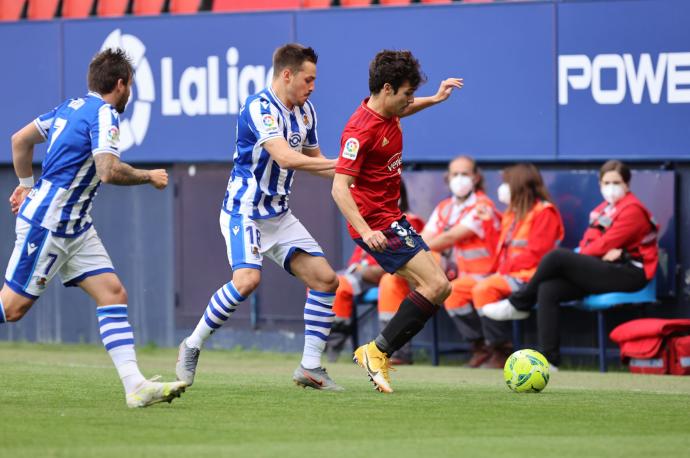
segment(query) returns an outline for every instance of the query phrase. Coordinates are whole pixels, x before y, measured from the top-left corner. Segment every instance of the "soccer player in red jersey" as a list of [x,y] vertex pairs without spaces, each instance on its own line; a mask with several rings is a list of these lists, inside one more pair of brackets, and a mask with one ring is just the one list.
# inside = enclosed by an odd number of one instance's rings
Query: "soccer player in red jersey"
[[341,152],[337,163],[332,192],[335,201],[348,222],[348,229],[355,242],[374,257],[384,270],[402,276],[418,286],[402,302],[396,314],[375,340],[357,349],[353,358],[359,365],[366,369],[376,388],[382,392],[392,393],[388,372],[390,355],[400,348],[422,329],[427,320],[435,313],[451,291],[450,285],[443,271],[429,252],[425,243],[406,220],[398,206],[402,168],[402,130],[399,119],[446,100],[454,89],[463,87],[463,79],[451,78],[442,81],[436,94],[429,97],[414,97],[415,90],[425,80],[417,60],[410,51],[383,50],[376,55],[369,68],[369,87],[371,95],[365,99],[351,117],[344,129],[341,140]]

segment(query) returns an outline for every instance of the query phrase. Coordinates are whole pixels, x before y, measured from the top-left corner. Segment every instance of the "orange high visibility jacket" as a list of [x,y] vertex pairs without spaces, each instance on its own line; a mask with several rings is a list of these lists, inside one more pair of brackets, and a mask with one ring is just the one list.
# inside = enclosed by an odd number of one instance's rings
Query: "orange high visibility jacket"
[[557,209],[552,203],[545,201],[538,201],[521,221],[515,221],[515,215],[512,211],[508,211],[503,215],[501,232],[498,245],[498,254],[496,258],[496,269],[498,273],[514,277],[526,282],[531,278],[543,256],[558,246],[565,236],[562,219]]
[[468,214],[478,206],[484,206],[490,208],[492,212],[492,218],[486,221],[480,221],[484,234],[483,238],[475,233],[456,243],[453,249],[454,258],[457,265],[458,274],[476,274],[485,275],[493,272],[495,251],[500,233],[499,232],[501,217],[490,198],[484,192],[478,191],[474,193],[476,197],[474,204],[465,206],[452,224],[450,220],[453,209],[454,199],[450,197],[442,201],[437,205],[436,210],[438,217],[436,229],[438,233],[446,231],[455,224],[459,224]]

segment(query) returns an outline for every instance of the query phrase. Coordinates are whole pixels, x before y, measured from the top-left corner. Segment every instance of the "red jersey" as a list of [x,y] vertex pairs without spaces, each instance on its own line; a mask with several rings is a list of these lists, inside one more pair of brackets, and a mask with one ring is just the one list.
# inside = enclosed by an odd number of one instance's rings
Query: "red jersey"
[[[385,118],[366,106],[367,97],[352,115],[345,127],[341,139],[341,150],[335,172],[355,177],[354,184],[350,191],[361,215],[372,230],[382,230],[390,227],[391,223],[400,219],[403,215],[399,208],[401,174],[402,170],[402,133],[399,117]],[[353,238],[361,237],[348,222],[348,230]]]

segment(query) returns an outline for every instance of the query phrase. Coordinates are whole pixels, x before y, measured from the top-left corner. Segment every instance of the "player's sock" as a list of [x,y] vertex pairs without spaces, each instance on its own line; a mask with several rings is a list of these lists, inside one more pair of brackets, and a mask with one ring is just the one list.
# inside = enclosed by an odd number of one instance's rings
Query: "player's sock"
[[305,332],[305,341],[303,354],[301,365],[307,369],[313,369],[321,366],[321,356],[323,352],[331,330],[335,315],[332,311],[333,302],[335,298],[335,293],[317,292],[319,291],[309,290],[304,310]]
[[126,303],[97,307],[97,316],[99,324],[101,339],[114,364],[123,383],[126,393],[132,393],[145,379],[138,367],[134,345],[134,338],[132,328],[128,320],[128,309]]
[[397,313],[393,317],[388,324],[375,339],[375,343],[378,348],[389,356],[400,348],[414,337],[423,328],[425,324],[439,308],[419,293],[416,291],[411,291],[402,302]]
[[3,302],[2,304],[2,300],[0,297],[0,324],[5,323],[6,321],[6,317]]
[[186,345],[190,347],[201,348],[210,335],[224,324],[236,309],[246,298],[241,295],[231,281],[218,290],[211,298],[203,315],[192,334],[186,340]]

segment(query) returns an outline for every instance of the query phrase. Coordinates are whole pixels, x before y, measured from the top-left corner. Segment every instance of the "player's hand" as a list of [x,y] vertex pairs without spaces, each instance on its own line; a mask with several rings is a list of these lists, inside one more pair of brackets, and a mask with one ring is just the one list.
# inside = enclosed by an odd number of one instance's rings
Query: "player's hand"
[[22,186],[17,186],[11,195],[9,199],[10,204],[12,213],[16,215],[19,209],[27,196],[32,189]]
[[166,187],[168,183],[168,175],[166,169],[157,169],[153,170],[150,170],[149,173],[150,184],[157,189],[162,189]]
[[446,100],[451,94],[454,89],[461,89],[464,85],[464,80],[461,78],[450,78],[443,80],[440,84],[438,91],[434,97],[438,103]]
[[621,257],[623,250],[621,249],[610,249],[602,258],[602,260],[608,262],[613,262],[617,261]]
[[367,233],[362,235],[362,240],[366,243],[368,247],[377,252],[383,252],[387,245],[387,239],[382,231],[371,231]]

